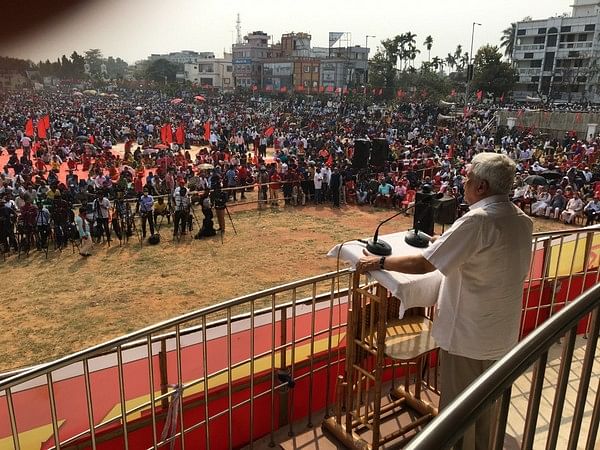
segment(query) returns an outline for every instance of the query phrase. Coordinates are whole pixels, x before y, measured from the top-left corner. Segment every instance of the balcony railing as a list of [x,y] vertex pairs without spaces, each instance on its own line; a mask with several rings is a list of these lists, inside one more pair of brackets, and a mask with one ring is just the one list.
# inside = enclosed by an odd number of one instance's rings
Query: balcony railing
[[[325,411],[326,417],[333,412],[336,377],[344,372],[347,299],[351,286],[351,271],[342,270],[273,288],[208,307],[158,324],[52,362],[12,374],[0,381],[0,442],[10,442],[15,450],[25,449],[30,430],[48,430],[44,448],[73,449],[88,445],[94,449],[158,448],[175,442],[182,448],[227,449],[248,445],[265,436],[274,444],[274,432],[284,426],[291,433],[299,431],[296,422],[301,419],[312,425],[318,412]],[[581,229],[535,234],[530,274],[524,285],[521,336],[536,335],[536,328],[570,304],[575,297],[599,282],[600,229]],[[584,333],[588,323],[579,324],[579,332]]]
[[[503,449],[510,409],[515,407],[511,394],[518,379],[533,365],[527,407],[519,406],[519,413],[524,415],[521,449],[543,448],[551,449],[562,448],[572,450],[579,449],[594,450],[597,446],[598,426],[600,419],[600,394],[589,391],[597,349],[597,342],[599,333],[600,285],[596,285],[567,306],[539,327],[472,384],[411,442],[406,450],[429,449],[448,449],[461,440],[468,427],[474,424],[482,411],[492,406],[497,400],[500,406],[491,449]],[[562,340],[562,350],[549,421],[542,425],[539,417],[541,404],[547,394],[543,392],[547,371],[557,371],[556,367],[549,364],[549,351],[558,340]],[[571,373],[578,328],[581,321],[591,315],[591,319],[588,323],[582,367],[577,382],[573,382]],[[564,417],[567,388],[576,389],[576,399],[572,408],[572,415]],[[584,416],[588,416],[586,435],[583,431]],[[564,429],[568,430],[560,441],[559,436]],[[596,377],[593,384],[598,385]]]
[[532,44],[528,45],[519,45],[515,46],[515,50],[518,51],[533,51],[542,50],[546,47],[545,46],[544,44]]

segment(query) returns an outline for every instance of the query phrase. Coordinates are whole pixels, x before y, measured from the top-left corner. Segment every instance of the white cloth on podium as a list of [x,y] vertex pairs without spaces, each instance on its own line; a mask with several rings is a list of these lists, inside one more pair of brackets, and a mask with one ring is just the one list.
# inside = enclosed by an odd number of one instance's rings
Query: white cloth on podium
[[[400,319],[404,316],[406,310],[415,307],[426,307],[434,305],[437,301],[441,282],[443,278],[443,274],[437,270],[426,274],[408,274],[384,270],[377,270],[369,273],[372,278],[387,289],[389,293],[400,300]],[[363,255],[363,251],[367,246],[363,243],[356,241],[350,241],[343,245],[339,244],[334,247],[326,255],[331,258],[337,258],[339,253],[340,260],[349,263],[354,269],[358,261]],[[422,249],[409,246],[404,239],[407,232],[399,232],[378,237],[392,246],[392,256],[401,255],[417,255],[422,253]]]

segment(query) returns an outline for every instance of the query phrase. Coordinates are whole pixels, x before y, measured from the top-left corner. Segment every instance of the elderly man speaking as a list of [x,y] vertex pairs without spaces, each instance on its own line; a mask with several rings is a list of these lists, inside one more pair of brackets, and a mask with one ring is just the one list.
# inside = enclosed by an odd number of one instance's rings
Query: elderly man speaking
[[[517,343],[519,332],[523,283],[528,272],[531,258],[532,220],[508,200],[515,173],[515,163],[505,155],[493,153],[479,153],[468,167],[464,189],[466,202],[470,205],[470,211],[457,220],[450,229],[434,241],[432,245],[416,256],[364,257],[358,262],[357,271],[364,272],[381,269],[416,274],[431,272],[437,269],[444,275],[436,307],[432,333],[440,349],[441,392],[440,407],[444,408],[472,382]],[[484,412],[474,427],[464,435],[463,448],[488,449],[493,427],[493,411]]]

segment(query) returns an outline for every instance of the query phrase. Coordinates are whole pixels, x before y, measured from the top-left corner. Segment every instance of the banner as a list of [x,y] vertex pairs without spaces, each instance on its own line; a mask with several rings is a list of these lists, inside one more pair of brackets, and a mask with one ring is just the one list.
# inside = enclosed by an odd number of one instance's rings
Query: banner
[[329,32],[329,46],[330,48],[334,46],[345,33],[346,32]]

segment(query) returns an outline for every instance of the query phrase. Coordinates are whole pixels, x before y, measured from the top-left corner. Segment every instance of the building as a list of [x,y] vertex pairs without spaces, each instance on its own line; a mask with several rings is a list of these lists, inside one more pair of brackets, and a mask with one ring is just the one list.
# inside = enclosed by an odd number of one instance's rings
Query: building
[[161,59],[165,59],[172,63],[179,64],[194,63],[201,60],[212,59],[216,58],[213,52],[199,52],[188,50],[183,50],[178,52],[173,52],[165,54],[152,54],[148,57],[148,61],[151,62]]
[[263,63],[263,81],[264,89],[276,92],[291,92],[292,90],[301,91],[308,93],[317,91],[319,87],[320,75],[320,60],[313,58],[305,57],[291,58],[287,57],[268,61]]
[[195,62],[184,64],[183,80],[198,84],[202,86],[209,86],[224,90],[230,90],[234,89],[233,67],[232,60],[232,55],[226,53],[223,58],[212,58],[200,59]]
[[528,96],[562,102],[589,102],[600,103],[600,90],[598,86],[600,72],[600,21],[599,2],[591,0],[575,0],[570,17],[556,17],[540,20],[523,21],[516,24],[515,39],[513,51],[513,62],[519,78],[513,94],[516,101],[525,101]]
[[266,33],[262,31],[254,31],[244,37],[245,42],[233,44],[232,48],[233,60],[233,73],[236,87],[249,88],[253,86],[263,87],[262,76],[263,72],[263,68],[262,64],[265,60],[280,57],[281,55],[280,45],[269,45],[270,36]]
[[278,44],[269,45],[269,36],[260,30],[247,35],[244,39],[246,43],[233,44],[233,69],[236,87],[248,88],[255,86],[261,90],[288,91],[301,89],[306,92],[317,90],[321,87],[344,88],[357,87],[365,84],[368,70],[368,49],[360,46],[328,47],[311,47],[312,36],[308,33],[296,32],[283,34]]

